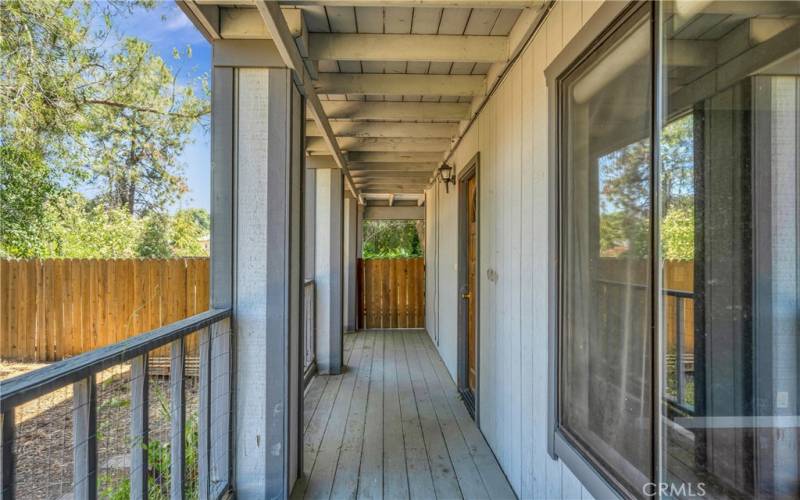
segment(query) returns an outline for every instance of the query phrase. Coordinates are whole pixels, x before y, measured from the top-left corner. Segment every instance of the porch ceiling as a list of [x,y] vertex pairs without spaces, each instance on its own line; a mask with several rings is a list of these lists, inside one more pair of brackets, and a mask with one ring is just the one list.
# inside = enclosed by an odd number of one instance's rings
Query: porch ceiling
[[[507,66],[527,40],[543,11],[544,1],[408,0],[295,1],[279,1],[287,29],[294,39],[294,48],[304,64],[302,81],[318,99],[328,127],[321,126],[309,97],[309,116],[315,120],[307,125],[307,154],[317,168],[344,168],[349,187],[362,203],[408,198],[424,203],[423,192],[453,148]],[[268,7],[275,2],[211,0],[187,0],[178,2],[209,39],[274,38],[268,27]],[[335,147],[341,150],[344,166],[337,161]]]

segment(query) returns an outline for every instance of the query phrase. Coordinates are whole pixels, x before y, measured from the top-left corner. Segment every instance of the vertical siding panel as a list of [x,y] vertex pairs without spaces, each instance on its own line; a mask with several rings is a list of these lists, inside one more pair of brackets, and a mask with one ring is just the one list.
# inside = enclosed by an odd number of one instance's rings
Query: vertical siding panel
[[531,314],[531,304],[526,303],[534,293],[532,287],[533,277],[531,272],[532,260],[533,233],[531,225],[533,220],[532,193],[532,128],[533,118],[532,109],[533,89],[533,50],[529,47],[523,54],[521,60],[521,122],[520,126],[521,140],[521,169],[520,174],[521,196],[520,216],[521,226],[520,278],[521,282],[520,299],[521,303],[520,318],[520,345],[521,373],[519,391],[520,407],[519,411],[521,424],[519,444],[520,452],[520,485],[518,491],[520,497],[527,498],[532,497],[533,487],[533,455],[540,451],[531,446],[533,430],[532,405],[531,398],[533,385],[540,382],[531,379],[531,370],[533,355],[531,347],[532,337],[535,333],[532,327]]
[[568,41],[575,35],[582,25],[582,1],[567,1],[563,3],[563,13],[562,17],[563,27],[563,40]]
[[583,0],[581,3],[582,24],[586,24],[588,20],[597,10],[603,2],[603,0]]
[[[547,44],[547,64],[550,64],[561,50],[563,46],[563,40],[562,36],[563,28],[563,8],[564,2],[559,2],[554,5],[546,22]],[[551,498],[557,498],[561,497],[561,463],[554,461],[548,458],[546,460],[546,497]]]
[[[535,451],[533,458],[533,497],[544,498],[547,492],[547,464],[550,460],[546,452],[547,414],[547,385],[542,382],[547,380],[547,295],[540,290],[547,290],[547,238],[538,238],[533,241],[532,254],[536,256],[532,263],[532,289],[539,292],[532,293],[533,302],[531,306],[533,327],[531,375],[535,382],[532,386],[532,398],[533,402],[531,427],[537,429],[533,434],[532,447]],[[533,225],[533,234],[540,235],[547,234],[548,216],[546,209],[548,197],[547,185],[548,181],[547,122],[547,91],[544,72],[547,62],[547,33],[543,31],[536,35],[532,44],[533,58],[532,84],[533,88],[532,102],[534,122],[532,129],[532,160],[533,176],[532,197],[540,209],[530,214]]]
[[521,278],[522,274],[521,239],[523,232],[521,212],[523,195],[522,172],[522,146],[523,142],[522,131],[522,64],[518,64],[514,70],[512,107],[514,116],[513,125],[514,152],[513,163],[513,182],[512,217],[514,221],[512,248],[512,256],[514,260],[512,303],[514,310],[514,333],[510,352],[512,357],[511,396],[509,400],[514,404],[512,417],[511,436],[509,446],[512,451],[512,483],[516,491],[520,491],[521,483],[521,456],[522,452],[519,440],[522,426],[521,417],[522,398],[520,396],[522,389],[523,361],[521,357],[522,313],[521,315],[523,294]]
[[501,464],[505,469],[509,470],[508,434],[510,425],[508,370],[510,359],[507,349],[511,332],[510,298],[512,282],[510,267],[510,236],[512,231],[510,215],[510,188],[511,175],[509,158],[510,154],[511,123],[509,79],[505,80],[502,88],[496,120],[499,135],[496,147],[499,156],[497,165],[498,179],[497,187],[498,191],[499,207],[495,222],[500,229],[500,233],[497,243],[497,254],[498,278],[495,284],[499,299],[497,333],[493,336],[495,343],[495,382],[499,396],[495,402],[496,424]]

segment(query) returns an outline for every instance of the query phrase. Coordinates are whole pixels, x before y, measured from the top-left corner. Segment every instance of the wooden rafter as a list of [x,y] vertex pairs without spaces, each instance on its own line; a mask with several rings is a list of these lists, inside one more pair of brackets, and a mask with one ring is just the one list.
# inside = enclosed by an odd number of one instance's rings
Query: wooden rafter
[[260,0],[256,2],[256,6],[284,61],[293,72],[300,91],[304,93],[312,117],[323,134],[322,138],[336,163],[343,171],[346,181],[354,196],[358,198],[359,190],[355,185],[347,167],[347,161],[340,149],[323,108],[313,86],[306,83],[310,80],[308,72],[279,6],[277,2]]

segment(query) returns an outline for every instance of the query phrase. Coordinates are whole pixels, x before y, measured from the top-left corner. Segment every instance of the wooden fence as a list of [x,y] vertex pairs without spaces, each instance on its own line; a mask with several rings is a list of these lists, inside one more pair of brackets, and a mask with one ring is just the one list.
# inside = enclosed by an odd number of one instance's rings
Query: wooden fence
[[358,302],[359,306],[358,325],[359,329],[386,328],[423,328],[425,324],[425,282],[423,257],[411,259],[360,259],[358,263]]
[[[74,259],[20,260],[0,260],[0,359],[22,361],[55,361],[108,345],[206,310],[209,302],[209,258],[181,258],[177,259],[80,260]],[[196,334],[187,339],[187,353],[196,352]],[[169,355],[166,347],[161,355]]]

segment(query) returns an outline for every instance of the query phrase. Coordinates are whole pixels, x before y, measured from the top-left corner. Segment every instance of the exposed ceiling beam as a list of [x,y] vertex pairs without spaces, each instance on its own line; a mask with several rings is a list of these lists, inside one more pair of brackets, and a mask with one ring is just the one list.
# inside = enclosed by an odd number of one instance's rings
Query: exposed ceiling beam
[[348,155],[348,161],[356,163],[371,163],[375,162],[386,163],[433,163],[440,164],[441,160],[441,154],[437,153],[403,152],[350,152]]
[[340,149],[329,122],[313,86],[307,83],[310,79],[305,65],[284,18],[280,8],[276,2],[268,2],[260,0],[255,4],[273,38],[275,44],[288,67],[293,71],[298,88],[305,96],[312,117],[323,134],[322,140],[338,165],[342,170],[348,186],[351,190],[354,196],[358,198],[359,191],[354,183],[347,167],[347,160]]
[[434,168],[439,164],[433,163],[358,163],[350,162],[349,167],[352,173],[361,172],[379,172],[384,171],[393,172],[397,171],[404,172],[428,172],[433,168]]
[[312,33],[310,37],[310,58],[320,60],[377,61],[421,61],[444,62],[486,62],[490,63],[507,59],[508,55],[508,39],[502,36],[434,35],[366,34],[346,34]]
[[426,178],[427,172],[420,169],[416,169],[414,170],[358,170],[350,172],[354,178],[360,178],[373,176],[379,178],[391,176],[400,177],[422,177]]
[[457,122],[469,117],[469,103],[435,103],[413,102],[375,102],[353,101],[322,101],[323,108],[330,119],[373,120],[414,121],[420,120],[425,121],[446,121]]
[[[387,122],[369,122],[335,121],[330,124],[337,137],[364,137],[383,138],[398,137],[421,138],[449,138],[457,134],[457,125],[453,123],[417,123]],[[308,121],[306,127],[306,137],[321,137],[322,133],[313,121]]]
[[366,195],[385,194],[412,194],[421,195],[424,191],[424,187],[418,187],[404,188],[389,186],[385,186],[383,187],[368,187],[360,188],[361,192]]
[[483,75],[440,75],[406,74],[359,74],[321,73],[318,80],[314,83],[317,93],[330,94],[394,95],[474,96],[483,94],[485,87],[485,79]]
[[[365,138],[343,137],[338,139],[339,146],[342,150],[353,151],[396,152],[442,152],[446,151],[451,142],[447,139],[392,138]],[[312,137],[307,139],[306,144],[306,150],[312,152],[324,152],[328,151],[328,146],[325,137],[320,138]]]
[[198,5],[199,2],[191,0],[175,0],[179,7],[199,30],[204,37],[210,42],[220,38],[219,27],[219,8],[215,5]]

